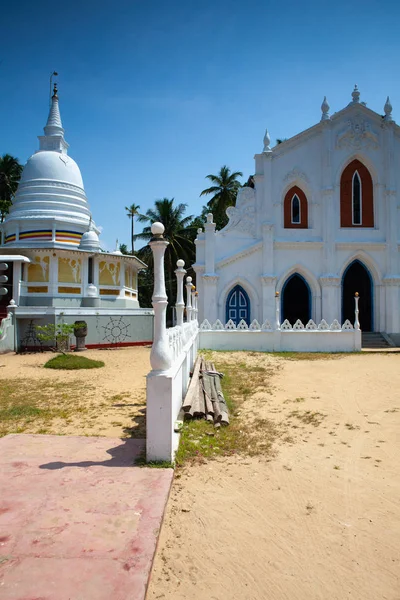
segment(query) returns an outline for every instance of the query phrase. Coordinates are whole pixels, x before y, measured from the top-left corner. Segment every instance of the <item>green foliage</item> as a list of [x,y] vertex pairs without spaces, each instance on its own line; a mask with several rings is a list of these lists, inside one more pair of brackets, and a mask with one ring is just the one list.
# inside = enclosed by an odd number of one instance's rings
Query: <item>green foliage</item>
[[104,367],[105,363],[102,361],[98,361],[90,359],[80,355],[74,354],[61,354],[47,361],[44,366],[45,368],[60,369],[68,370],[87,369],[99,368]]
[[120,252],[125,255],[128,255],[129,253],[128,249],[126,244],[120,244],[119,247]]
[[18,159],[8,154],[5,154],[0,157],[0,223],[4,221],[5,216],[7,215],[12,204],[12,201],[17,189],[20,178],[22,173],[23,167],[19,162]]
[[210,174],[206,176],[214,185],[202,191],[200,196],[213,194],[212,198],[207,203],[208,211],[213,213],[215,223],[218,229],[223,228],[228,222],[228,218],[226,214],[226,209],[230,206],[235,205],[237,194],[241,185],[237,178],[243,176],[242,172],[231,172],[230,168],[224,164],[217,175]]
[[[128,207],[126,205],[125,210],[127,211],[127,215],[131,220],[131,252],[133,255],[134,251],[134,238],[135,240],[134,231],[134,218],[139,215],[140,207],[139,205],[132,204],[132,205]],[[126,254],[129,252],[123,252],[121,249],[122,254]]]
[[63,338],[70,339],[74,332],[74,329],[85,327],[85,325],[79,324],[76,325],[72,324],[68,324],[61,322],[57,324],[51,323],[43,326],[35,325],[36,335],[40,341],[49,342],[54,342],[55,344],[57,338]]
[[[176,263],[178,259],[184,259],[188,273],[192,275],[189,268],[195,260],[195,247],[194,242],[197,232],[196,224],[193,224],[193,216],[184,216],[187,204],[174,204],[174,199],[163,198],[155,201],[155,208],[147,210],[146,215],[139,215],[138,222],[149,223],[143,229],[142,233],[136,234],[133,239],[148,241],[152,238],[151,225],[155,222],[160,222],[165,226],[164,236],[169,242],[165,254],[165,275],[168,298],[170,307],[175,303],[176,293],[176,279],[175,275]],[[153,256],[150,248],[147,244],[135,254],[149,266],[146,272],[139,275],[139,299],[141,306],[151,306],[151,298],[153,287]],[[169,308],[168,315],[170,319],[171,312]]]

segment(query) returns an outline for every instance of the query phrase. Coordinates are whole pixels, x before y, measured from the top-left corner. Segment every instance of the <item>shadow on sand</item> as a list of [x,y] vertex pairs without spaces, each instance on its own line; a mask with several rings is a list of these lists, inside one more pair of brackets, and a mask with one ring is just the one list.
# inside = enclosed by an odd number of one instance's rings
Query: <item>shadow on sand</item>
[[143,453],[145,449],[145,440],[142,439],[122,438],[120,445],[108,449],[107,452],[111,457],[110,459],[102,461],[61,462],[61,461],[47,463],[39,466],[40,469],[54,470],[61,469],[65,467],[78,467],[85,468],[94,466],[113,467],[125,467],[134,466],[135,462]]

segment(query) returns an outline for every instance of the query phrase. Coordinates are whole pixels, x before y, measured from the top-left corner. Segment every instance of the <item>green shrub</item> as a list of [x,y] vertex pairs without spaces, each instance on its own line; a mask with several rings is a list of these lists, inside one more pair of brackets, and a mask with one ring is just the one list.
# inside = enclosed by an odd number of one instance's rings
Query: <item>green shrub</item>
[[74,354],[60,354],[53,358],[48,361],[44,366],[45,368],[60,369],[72,370],[81,369],[86,369],[99,368],[104,367],[104,361],[98,361],[87,358],[86,357]]

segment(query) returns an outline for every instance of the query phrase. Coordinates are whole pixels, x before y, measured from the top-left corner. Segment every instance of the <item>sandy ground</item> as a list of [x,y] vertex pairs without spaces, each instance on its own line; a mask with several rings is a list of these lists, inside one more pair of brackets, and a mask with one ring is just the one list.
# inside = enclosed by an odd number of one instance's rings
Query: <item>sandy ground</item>
[[[23,433],[41,433],[71,435],[97,435],[116,438],[131,436],[145,438],[145,408],[146,376],[150,369],[150,347],[130,347],[124,348],[101,350],[87,350],[82,356],[105,362],[105,366],[100,369],[70,371],[62,370],[44,369],[43,364],[54,356],[50,353],[25,354],[23,355],[7,354],[0,355],[0,382],[13,379],[32,382],[32,387],[46,386],[52,395],[51,405],[63,403],[72,407],[72,414],[63,419],[55,419],[45,425],[35,420],[24,429]],[[73,412],[77,401],[76,408],[82,407],[82,412]]]
[[[264,361],[277,367],[272,379],[273,394],[260,393],[248,401],[244,410],[274,421],[288,432],[275,444],[276,451],[271,458],[237,458],[221,459],[185,469],[174,482],[160,538],[147,600],[345,600],[400,600],[400,460],[399,452],[400,388],[400,355],[350,355],[336,360],[291,361],[265,356]],[[306,411],[316,412],[310,424],[305,423]],[[246,360],[260,360],[259,355],[247,356]],[[244,360],[237,352],[235,360]]]

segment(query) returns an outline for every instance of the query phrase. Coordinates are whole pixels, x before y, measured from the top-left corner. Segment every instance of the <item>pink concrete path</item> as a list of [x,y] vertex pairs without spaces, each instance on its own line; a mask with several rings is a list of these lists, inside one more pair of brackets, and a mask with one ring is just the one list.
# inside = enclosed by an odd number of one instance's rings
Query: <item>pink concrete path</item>
[[144,598],[159,531],[173,476],[173,469],[155,469],[132,467],[134,459],[144,449],[142,440],[34,435],[11,435],[0,439],[0,600],[140,600]]

